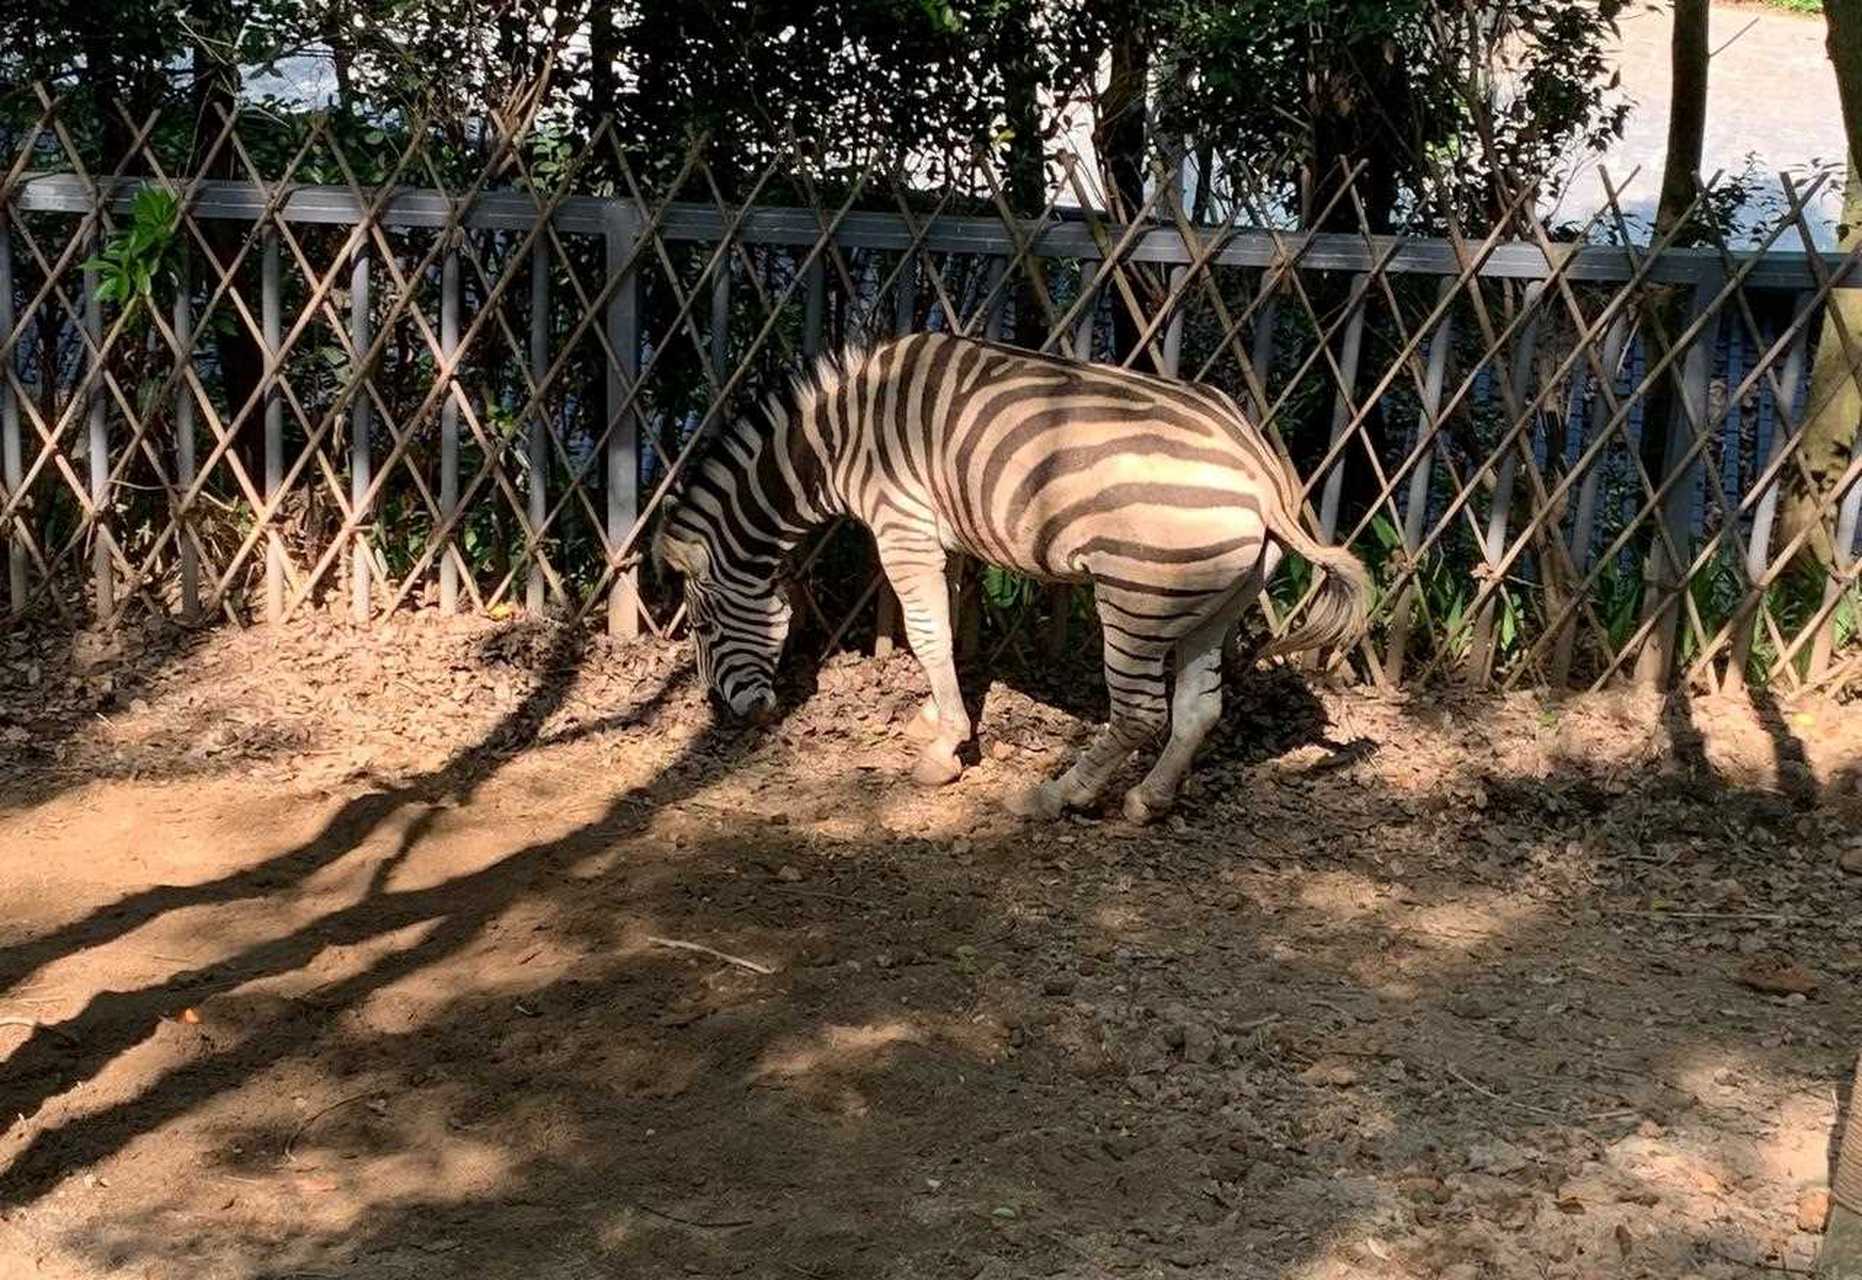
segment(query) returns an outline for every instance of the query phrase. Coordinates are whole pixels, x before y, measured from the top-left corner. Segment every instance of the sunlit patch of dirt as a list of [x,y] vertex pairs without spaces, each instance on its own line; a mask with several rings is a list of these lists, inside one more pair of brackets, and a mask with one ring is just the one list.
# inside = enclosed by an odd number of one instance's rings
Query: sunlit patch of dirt
[[[0,1275],[268,1280],[288,1275],[565,1280],[596,1274],[1009,1277],[1734,1277],[1808,1264],[1817,1237],[1796,1230],[1795,1196],[1826,1176],[1836,1098],[1862,1033],[1862,882],[1841,867],[1862,821],[1862,718],[1822,704],[1341,692],[1278,669],[1241,682],[1177,812],[1141,831],[1106,811],[1029,825],[1001,811],[1004,789],[1060,765],[1089,732],[1083,667],[980,686],[980,760],[953,786],[922,792],[904,779],[923,681],[909,659],[835,661],[786,690],[781,720],[760,734],[714,726],[677,649],[620,645],[559,628],[418,619],[367,635],[335,624],[125,649],[107,671],[48,669],[32,692],[0,687],[0,719],[32,730],[0,743],[0,1017]],[[1797,992],[1754,987],[1751,974],[1789,974]]]

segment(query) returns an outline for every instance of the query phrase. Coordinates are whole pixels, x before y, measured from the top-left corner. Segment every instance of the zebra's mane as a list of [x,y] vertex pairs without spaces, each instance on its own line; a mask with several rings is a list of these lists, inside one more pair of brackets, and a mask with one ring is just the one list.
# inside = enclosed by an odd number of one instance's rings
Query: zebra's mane
[[787,391],[785,404],[783,392],[772,394],[766,401],[766,410],[772,417],[779,411],[791,412],[797,417],[805,417],[826,397],[833,395],[851,378],[862,370],[872,350],[862,343],[856,342],[838,351],[823,353],[794,377]]
[[[824,352],[790,375],[787,381],[753,402],[749,417],[758,419],[756,429],[767,437],[778,421],[793,422],[808,415],[826,398],[836,393],[845,383],[863,369],[873,349],[857,341],[837,351]],[[697,471],[724,449],[725,439],[735,428],[713,429],[690,457],[666,496],[669,506],[679,504]]]

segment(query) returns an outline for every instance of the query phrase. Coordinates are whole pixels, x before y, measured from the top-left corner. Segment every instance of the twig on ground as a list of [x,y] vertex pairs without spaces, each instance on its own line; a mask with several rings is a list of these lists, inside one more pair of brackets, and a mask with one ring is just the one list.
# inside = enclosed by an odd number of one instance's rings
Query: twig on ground
[[1516,1100],[1497,1093],[1469,1078],[1452,1066],[1445,1066],[1446,1072],[1464,1086],[1491,1100],[1567,1124],[1583,1123],[1581,1119],[1574,1119],[1563,1113]]
[[777,972],[774,968],[740,957],[723,952],[703,944],[677,939],[672,939],[650,935],[647,940],[654,945],[705,954],[742,968],[767,976]]
[[342,1099],[327,1106],[307,1117],[296,1127],[283,1146],[282,1155],[287,1162],[293,1158],[293,1150],[295,1143],[315,1121],[337,1110],[370,1097],[371,1093],[360,1093]]
[[1316,1007],[1323,1008],[1332,1012],[1345,1019],[1349,1026],[1365,1020],[1364,1016],[1342,1007],[1335,1003],[1321,999],[1314,999],[1310,1003]]
[[34,1032],[43,1031],[72,1045],[78,1044],[78,1040],[75,1035],[59,1026],[35,1018],[15,1016],[2,1016],[0,1020],[0,1027],[20,1027]]
[[786,884],[774,881],[766,886],[786,893],[832,900],[870,909],[876,908],[877,904],[867,900],[847,895]]
[[1651,918],[1679,918],[1733,920],[1750,920],[1791,924],[1823,923],[1813,918],[1792,916],[1780,913],[1748,911],[1706,911],[1672,910],[1649,908],[1607,908],[1605,914]]
[[1716,1243],[1709,1243],[1708,1247],[1713,1256],[1723,1262],[1751,1271],[1763,1272],[1771,1274],[1811,1276],[1815,1273],[1813,1269],[1793,1267],[1783,1261],[1775,1262],[1768,1260],[1754,1261],[1748,1258],[1741,1258],[1727,1251]]
[[641,1202],[634,1202],[634,1207],[652,1216],[681,1225],[702,1229],[715,1230],[735,1229],[756,1224],[754,1219],[737,1219],[714,1221],[704,1221],[685,1218],[663,1211]]

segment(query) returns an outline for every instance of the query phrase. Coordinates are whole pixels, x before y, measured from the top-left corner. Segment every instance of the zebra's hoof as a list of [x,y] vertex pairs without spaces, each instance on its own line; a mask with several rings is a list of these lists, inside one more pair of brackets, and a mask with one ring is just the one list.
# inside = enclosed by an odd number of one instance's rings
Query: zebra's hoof
[[956,780],[962,772],[962,764],[954,752],[948,753],[928,751],[920,755],[913,768],[911,776],[914,782],[920,786],[933,787],[944,785]]
[[1167,802],[1159,802],[1143,794],[1140,788],[1135,787],[1125,794],[1123,802],[1123,813],[1127,820],[1135,825],[1146,825],[1152,821],[1168,807]]
[[1009,812],[1019,817],[1051,819],[1060,816],[1065,807],[1065,800],[1054,783],[1044,783],[1014,788],[1005,793],[1004,803]]

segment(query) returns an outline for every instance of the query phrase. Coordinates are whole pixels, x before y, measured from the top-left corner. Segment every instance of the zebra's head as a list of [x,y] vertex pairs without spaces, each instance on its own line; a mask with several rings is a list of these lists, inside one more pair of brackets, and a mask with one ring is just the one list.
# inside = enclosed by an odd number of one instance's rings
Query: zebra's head
[[735,572],[715,561],[710,540],[687,517],[688,508],[670,515],[654,542],[654,554],[660,563],[684,575],[688,618],[695,645],[698,674],[709,690],[734,716],[761,721],[775,707],[774,675],[788,632],[792,608],[775,583]]

